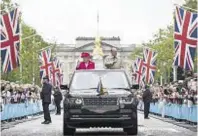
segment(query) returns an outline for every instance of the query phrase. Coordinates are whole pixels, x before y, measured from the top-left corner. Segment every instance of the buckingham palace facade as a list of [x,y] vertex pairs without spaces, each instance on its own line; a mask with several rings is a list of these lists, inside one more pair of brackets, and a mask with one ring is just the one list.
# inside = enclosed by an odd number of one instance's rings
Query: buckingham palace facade
[[[77,37],[76,40],[75,44],[58,44],[55,49],[55,53],[59,60],[63,63],[62,67],[64,76],[63,82],[66,83],[68,83],[71,76],[71,75],[75,69],[77,61],[82,52],[87,52],[91,54],[92,54],[95,44],[95,37]],[[122,59],[124,67],[129,71],[130,71],[132,61],[130,58],[131,52],[135,49],[136,45],[134,44],[127,44],[129,45],[124,44],[120,44],[120,40],[121,41],[119,37],[101,37],[101,46],[103,50],[104,55],[110,55],[110,51],[112,47],[113,47],[117,48],[118,52],[118,57],[120,57]]]

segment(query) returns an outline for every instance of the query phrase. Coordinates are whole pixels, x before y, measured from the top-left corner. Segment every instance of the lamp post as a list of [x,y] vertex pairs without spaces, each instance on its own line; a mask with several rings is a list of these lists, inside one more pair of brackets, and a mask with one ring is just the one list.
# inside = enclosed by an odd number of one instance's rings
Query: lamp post
[[157,72],[160,73],[160,85],[164,84],[163,83],[163,78],[160,70],[159,68]]
[[167,77],[166,68],[166,64],[168,63],[164,62],[163,64],[164,70],[164,74],[163,72],[164,78],[164,83],[167,83],[167,79],[166,75]]

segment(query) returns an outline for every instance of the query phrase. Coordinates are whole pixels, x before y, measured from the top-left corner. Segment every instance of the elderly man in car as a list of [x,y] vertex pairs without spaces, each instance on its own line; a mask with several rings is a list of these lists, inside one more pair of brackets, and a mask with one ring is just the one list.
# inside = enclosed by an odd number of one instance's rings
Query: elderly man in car
[[119,69],[123,68],[122,60],[121,59],[117,57],[117,49],[115,48],[111,48],[111,55],[105,57],[104,60],[104,64],[107,69]]

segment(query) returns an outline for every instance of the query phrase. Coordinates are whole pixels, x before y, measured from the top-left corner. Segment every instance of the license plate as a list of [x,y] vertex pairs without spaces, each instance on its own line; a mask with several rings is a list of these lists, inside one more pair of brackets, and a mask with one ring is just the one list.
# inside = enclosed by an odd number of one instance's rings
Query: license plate
[[115,106],[105,106],[99,105],[101,106],[87,106],[82,108],[93,112],[99,113],[102,113],[110,111],[115,111],[119,109],[119,107]]

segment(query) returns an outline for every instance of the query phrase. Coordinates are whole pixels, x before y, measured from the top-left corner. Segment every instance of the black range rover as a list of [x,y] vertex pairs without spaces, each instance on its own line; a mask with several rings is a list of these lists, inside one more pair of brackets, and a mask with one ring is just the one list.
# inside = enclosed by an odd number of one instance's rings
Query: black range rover
[[[124,128],[125,132],[130,135],[136,135],[138,131],[137,114],[137,100],[132,91],[133,87],[130,85],[129,80],[124,70],[78,70],[80,71],[75,71],[72,77],[69,85],[62,85],[61,88],[67,90],[64,101],[64,114],[63,131],[64,135],[73,135],[76,128],[103,127]],[[99,87],[99,83],[102,83],[103,88]],[[99,88],[103,90],[104,93],[100,93]]]

